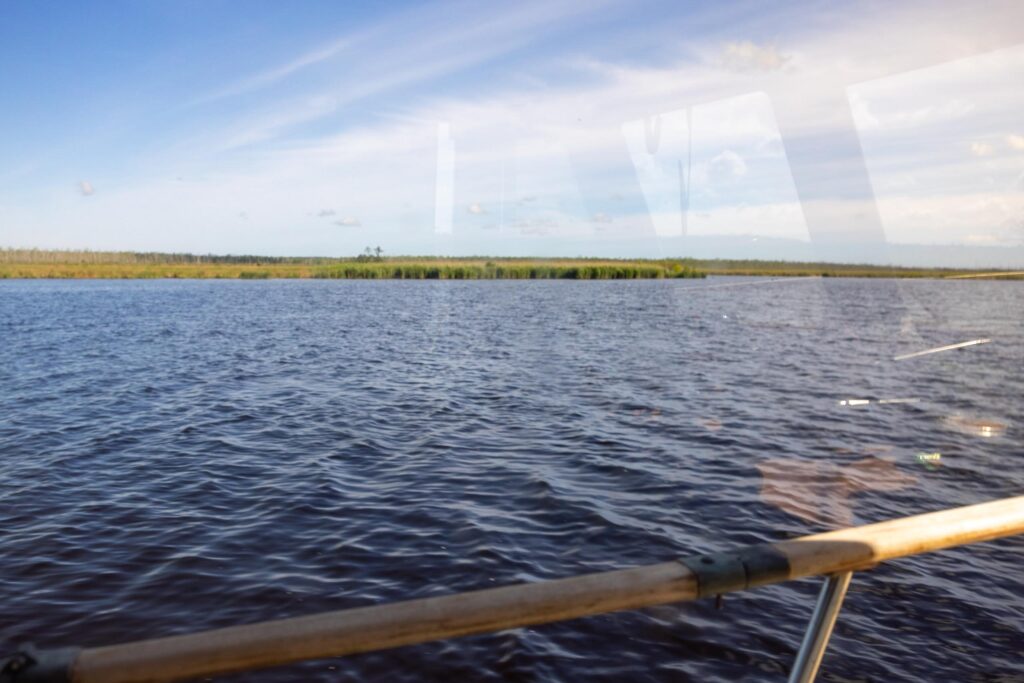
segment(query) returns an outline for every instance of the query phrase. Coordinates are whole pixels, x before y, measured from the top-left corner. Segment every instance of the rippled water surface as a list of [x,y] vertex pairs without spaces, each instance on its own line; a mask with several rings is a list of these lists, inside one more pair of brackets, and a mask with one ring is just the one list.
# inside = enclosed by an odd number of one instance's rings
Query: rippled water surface
[[[0,643],[99,645],[213,627],[616,568],[1015,495],[1024,490],[1024,283],[854,280],[764,281],[720,278],[697,282],[11,281],[0,283]],[[784,680],[820,584],[807,580],[729,596],[720,612],[705,602],[648,609],[234,676],[245,681],[387,680],[672,681]],[[1024,540],[1017,538],[900,560],[855,577],[820,677],[827,681],[1024,681]],[[991,343],[897,362],[893,356],[977,338]]]

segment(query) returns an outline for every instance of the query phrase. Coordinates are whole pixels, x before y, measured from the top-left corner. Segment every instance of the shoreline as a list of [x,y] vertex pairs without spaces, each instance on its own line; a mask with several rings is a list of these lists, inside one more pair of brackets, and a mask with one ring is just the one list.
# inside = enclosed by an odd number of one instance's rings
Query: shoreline
[[715,259],[637,259],[409,256],[338,258],[310,257],[215,256],[200,255],[115,252],[84,252],[0,249],[0,279],[445,279],[563,279],[582,280],[703,278],[709,276],[801,277],[857,277],[862,278],[1024,280],[1024,270],[904,267],[885,265]]

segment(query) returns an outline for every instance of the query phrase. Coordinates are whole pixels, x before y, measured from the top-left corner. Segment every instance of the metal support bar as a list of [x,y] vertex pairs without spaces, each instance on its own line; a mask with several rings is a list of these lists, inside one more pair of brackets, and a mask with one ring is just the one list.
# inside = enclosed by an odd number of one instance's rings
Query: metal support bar
[[789,683],[812,683],[817,673],[852,576],[852,571],[829,575],[824,583],[790,676]]

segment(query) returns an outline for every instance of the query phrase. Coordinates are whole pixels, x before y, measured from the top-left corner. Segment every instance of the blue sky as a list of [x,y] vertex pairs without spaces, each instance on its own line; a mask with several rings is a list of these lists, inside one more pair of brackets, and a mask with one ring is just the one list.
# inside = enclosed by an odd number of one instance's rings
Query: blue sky
[[525,2],[507,6],[473,3],[203,2],[0,3],[0,246],[345,256],[379,243],[387,253],[815,258],[965,265],[1024,265],[1024,7],[1019,3],[788,3],[766,9],[759,3]]

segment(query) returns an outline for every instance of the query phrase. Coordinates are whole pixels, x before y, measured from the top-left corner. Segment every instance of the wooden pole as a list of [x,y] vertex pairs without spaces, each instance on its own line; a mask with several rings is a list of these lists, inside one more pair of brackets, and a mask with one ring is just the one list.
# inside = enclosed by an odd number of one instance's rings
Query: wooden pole
[[1024,495],[1000,500],[808,536],[772,544],[790,560],[790,579],[869,568],[883,561],[1024,533]]
[[276,665],[307,659],[345,655],[440,639],[575,618],[587,615],[693,599],[697,596],[695,577],[679,562],[668,562],[651,566],[340,611],[81,651],[73,668],[74,683],[140,683],[146,681],[165,681]]
[[[703,557],[643,567],[334,612],[79,651],[72,665],[72,680],[78,683],[137,683],[170,681],[278,665],[308,659],[338,656],[454,637],[569,619],[595,614],[696,599],[705,578],[699,570]],[[716,592],[723,592],[814,575],[865,569],[885,560],[1024,533],[1024,500],[1023,496],[800,538],[713,557],[763,557],[766,552],[783,559],[782,572],[776,563],[769,575],[758,576],[758,562],[740,563],[740,578],[732,583],[714,582]]]

